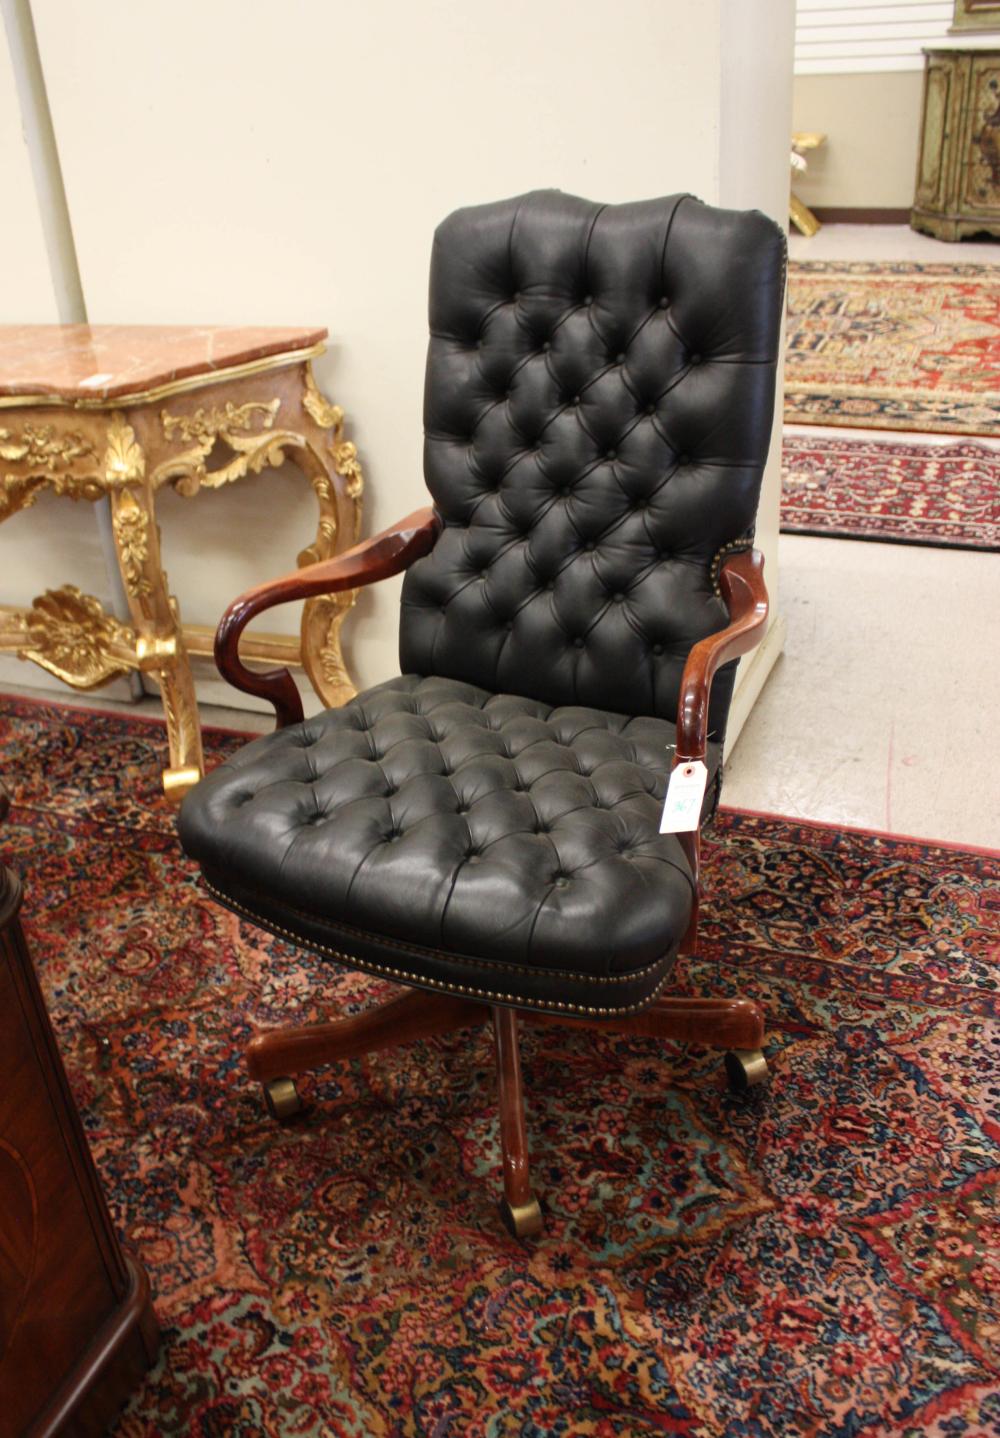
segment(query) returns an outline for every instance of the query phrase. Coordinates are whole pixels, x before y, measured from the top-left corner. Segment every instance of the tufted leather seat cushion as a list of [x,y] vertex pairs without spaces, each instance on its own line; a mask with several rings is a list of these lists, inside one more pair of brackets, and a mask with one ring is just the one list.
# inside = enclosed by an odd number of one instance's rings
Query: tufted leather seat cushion
[[[343,707],[252,742],[205,778],[184,800],[181,839],[222,901],[263,925],[343,962],[412,983],[560,1011],[616,1012],[643,1005],[664,985],[689,920],[693,889],[691,872],[677,837],[657,833],[675,731],[671,722],[500,694],[451,679],[408,675],[370,689]],[[718,745],[709,755],[713,781],[719,765]]]

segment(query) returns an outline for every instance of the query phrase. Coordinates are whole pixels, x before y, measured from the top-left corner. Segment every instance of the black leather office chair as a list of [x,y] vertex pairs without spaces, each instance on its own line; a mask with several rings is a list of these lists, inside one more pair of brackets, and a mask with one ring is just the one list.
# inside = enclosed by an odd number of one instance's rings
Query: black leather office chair
[[[550,191],[455,212],[438,229],[433,250],[425,411],[425,477],[435,505],[344,554],[248,592],[229,609],[216,638],[219,667],[233,684],[274,701],[280,729],[249,744],[187,794],[180,817],[181,838],[219,901],[257,925],[336,961],[406,985],[399,997],[358,1017],[256,1036],[247,1059],[279,1117],[298,1107],[292,1075],[315,1065],[493,1018],[498,1059],[505,1221],[518,1236],[538,1231],[542,1217],[529,1183],[517,1022],[587,1024],[726,1047],[731,1080],[742,1086],[763,1076],[763,1014],[749,1001],[670,997],[674,960],[696,942],[699,835],[658,833],[670,766],[703,759],[710,774],[702,817],[713,808],[736,657],[760,639],[768,610],[760,556],[749,548],[772,419],[785,265],[784,234],[764,215],[713,209],[686,195],[609,207]],[[356,587],[405,569],[400,628],[400,675],[307,722],[288,671],[252,674],[237,658],[238,634],[255,614],[284,601]]]

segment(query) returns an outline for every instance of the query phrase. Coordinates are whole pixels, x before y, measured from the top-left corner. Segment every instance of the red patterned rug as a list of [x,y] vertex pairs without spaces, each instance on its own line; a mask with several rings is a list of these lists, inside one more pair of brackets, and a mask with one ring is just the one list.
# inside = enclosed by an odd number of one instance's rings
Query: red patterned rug
[[[318,1074],[304,1083],[310,1109],[285,1129],[269,1121],[239,1059],[252,1027],[353,1009],[387,987],[295,953],[209,902],[174,840],[173,817],[157,789],[166,746],[159,725],[7,699],[0,706],[0,764],[16,803],[0,844],[27,876],[26,924],[64,1055],[119,1228],[149,1269],[166,1340],[161,1359],[119,1423],[119,1435],[304,1435],[308,1438],[608,1438],[641,1435],[979,1438],[1000,1431],[1000,965],[1000,858],[951,848],[733,812],[722,814],[708,848],[709,893],[702,959],[683,970],[684,987],[755,995],[770,1013],[771,1084],[746,1099],[728,1094],[717,1055],[634,1040],[539,1031],[524,1042],[536,1179],[550,1211],[544,1239],[522,1246],[506,1237],[495,1214],[498,1151],[490,1040],[469,1032]],[[211,761],[240,741],[209,733]]]
[[916,444],[875,439],[820,437],[792,429],[784,435],[781,516],[782,532],[947,547],[1000,551],[1000,452],[970,440],[948,445]]
[[785,420],[791,423],[989,435],[1000,435],[1000,266],[873,261],[792,261],[789,266],[789,304],[785,376]]

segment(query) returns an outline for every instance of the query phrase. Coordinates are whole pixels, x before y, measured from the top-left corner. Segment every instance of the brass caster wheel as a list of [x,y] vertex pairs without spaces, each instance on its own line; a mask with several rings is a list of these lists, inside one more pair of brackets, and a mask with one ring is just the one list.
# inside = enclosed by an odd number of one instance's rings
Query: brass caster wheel
[[535,1236],[542,1232],[543,1224],[542,1213],[537,1199],[532,1199],[527,1203],[514,1207],[504,1198],[499,1201],[499,1210],[501,1219],[509,1233],[518,1240]]
[[280,1077],[265,1082],[262,1086],[266,1105],[271,1116],[280,1121],[288,1119],[301,1111],[303,1105],[293,1079],[286,1077]]
[[766,1060],[761,1050],[738,1050],[726,1052],[725,1064],[730,1090],[737,1093],[742,1093],[764,1082],[768,1073]]

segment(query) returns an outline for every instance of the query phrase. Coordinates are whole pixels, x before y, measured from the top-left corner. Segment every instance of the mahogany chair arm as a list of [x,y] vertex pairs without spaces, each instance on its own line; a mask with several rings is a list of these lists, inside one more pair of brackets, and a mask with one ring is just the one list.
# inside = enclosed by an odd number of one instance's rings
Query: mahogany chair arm
[[730,615],[730,622],[724,629],[701,640],[690,651],[682,676],[677,716],[676,764],[704,759],[706,754],[710,690],[713,677],[720,666],[754,648],[763,636],[768,613],[768,597],[763,575],[764,559],[759,550],[749,549],[730,556],[720,568],[720,591]]
[[250,589],[236,599],[225,611],[216,633],[214,651],[219,673],[231,684],[242,691],[265,699],[275,706],[277,728],[303,720],[302,702],[295,682],[287,667],[260,672],[246,669],[238,654],[240,635],[250,621],[264,611],[277,605],[363,586],[393,576],[430,551],[442,527],[440,517],[429,507],[416,511],[375,536],[334,557],[304,567]]

